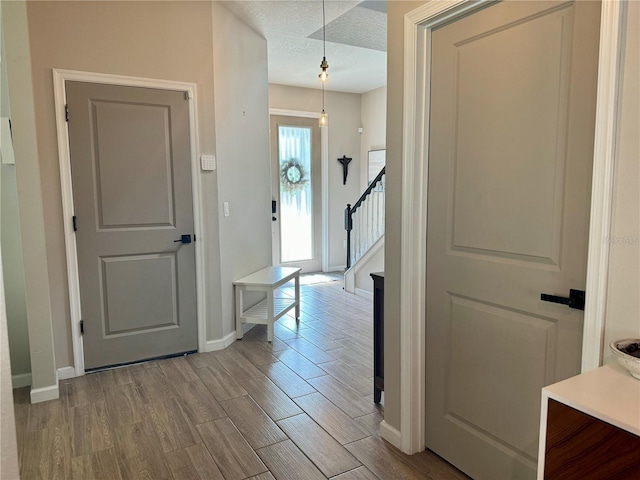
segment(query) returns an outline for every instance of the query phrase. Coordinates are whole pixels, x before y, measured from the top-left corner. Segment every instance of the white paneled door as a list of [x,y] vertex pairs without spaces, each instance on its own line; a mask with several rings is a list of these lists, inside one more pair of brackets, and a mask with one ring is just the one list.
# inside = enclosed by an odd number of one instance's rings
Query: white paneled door
[[66,86],[69,117],[69,133],[79,274],[85,365],[86,369],[133,362],[197,349],[197,326],[193,208],[191,174],[189,103],[184,92],[67,81]]
[[272,198],[275,203],[272,216],[273,250],[273,265],[295,266],[301,267],[303,272],[316,272],[322,270],[321,167],[321,154],[320,131],[318,119],[308,118],[271,115]]
[[583,322],[583,311],[540,300],[541,292],[566,297],[571,289],[585,289],[599,29],[600,2],[505,2],[496,3],[432,31],[432,60],[428,203],[426,325],[426,428],[427,446],[476,480],[530,479],[535,478],[541,387],[579,373]]

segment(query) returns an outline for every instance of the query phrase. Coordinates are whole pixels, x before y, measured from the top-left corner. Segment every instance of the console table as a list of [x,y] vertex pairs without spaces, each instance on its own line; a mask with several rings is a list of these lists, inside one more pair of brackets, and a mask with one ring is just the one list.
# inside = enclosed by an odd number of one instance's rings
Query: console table
[[[236,324],[236,339],[243,339],[243,323],[267,324],[268,338],[269,343],[273,341],[274,322],[283,316],[290,310],[295,307],[295,316],[297,320],[300,315],[300,284],[299,275],[302,268],[284,267],[267,267],[233,282],[235,288]],[[243,296],[245,291],[255,291],[266,292],[268,298],[245,311],[243,303]],[[292,280],[295,280],[295,298],[282,294],[278,295],[278,288]]]
[[379,404],[381,400],[381,395],[384,390],[384,272],[371,273],[374,284],[374,307],[373,318],[374,372],[374,403]]
[[597,480],[608,478],[619,480],[640,478],[640,381],[634,378],[616,362],[568,379],[546,387],[542,391],[540,438],[538,462],[538,480],[566,479]]

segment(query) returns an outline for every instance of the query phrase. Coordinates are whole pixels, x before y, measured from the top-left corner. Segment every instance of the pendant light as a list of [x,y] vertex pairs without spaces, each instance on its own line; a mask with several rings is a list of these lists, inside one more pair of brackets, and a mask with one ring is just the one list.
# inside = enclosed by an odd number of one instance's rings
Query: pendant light
[[327,71],[329,67],[328,63],[326,59],[326,31],[325,8],[325,0],[322,1],[323,13],[323,57],[320,66],[321,72],[318,76],[322,83],[327,81],[329,76]]
[[326,58],[326,31],[325,8],[325,0],[322,0],[323,14],[323,56],[322,61],[320,65],[321,69],[321,73],[319,75],[319,79],[321,80],[322,88],[322,110],[321,114],[319,118],[319,126],[324,127],[328,126],[328,116],[325,111],[325,83],[328,79],[328,75],[327,71],[329,67]]

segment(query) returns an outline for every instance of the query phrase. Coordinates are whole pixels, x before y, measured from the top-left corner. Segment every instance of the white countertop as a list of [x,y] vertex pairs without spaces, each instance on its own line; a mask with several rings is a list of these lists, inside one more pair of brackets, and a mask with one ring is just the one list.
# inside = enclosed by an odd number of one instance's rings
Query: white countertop
[[543,394],[551,398],[608,423],[640,436],[640,381],[632,377],[629,372],[616,362],[614,362],[599,368],[543,388]]

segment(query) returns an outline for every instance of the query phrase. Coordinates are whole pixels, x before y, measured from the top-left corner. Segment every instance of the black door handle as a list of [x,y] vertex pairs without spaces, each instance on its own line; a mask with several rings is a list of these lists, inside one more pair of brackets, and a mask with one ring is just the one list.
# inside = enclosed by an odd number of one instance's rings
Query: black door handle
[[570,307],[575,309],[584,310],[585,304],[585,299],[586,295],[585,291],[570,289],[570,297],[564,297],[547,294],[542,293],[540,299],[544,301],[566,305]]
[[186,235],[181,235],[181,237],[179,240],[175,240],[174,243],[177,243],[188,244],[192,243],[191,235],[189,234],[184,234]]

